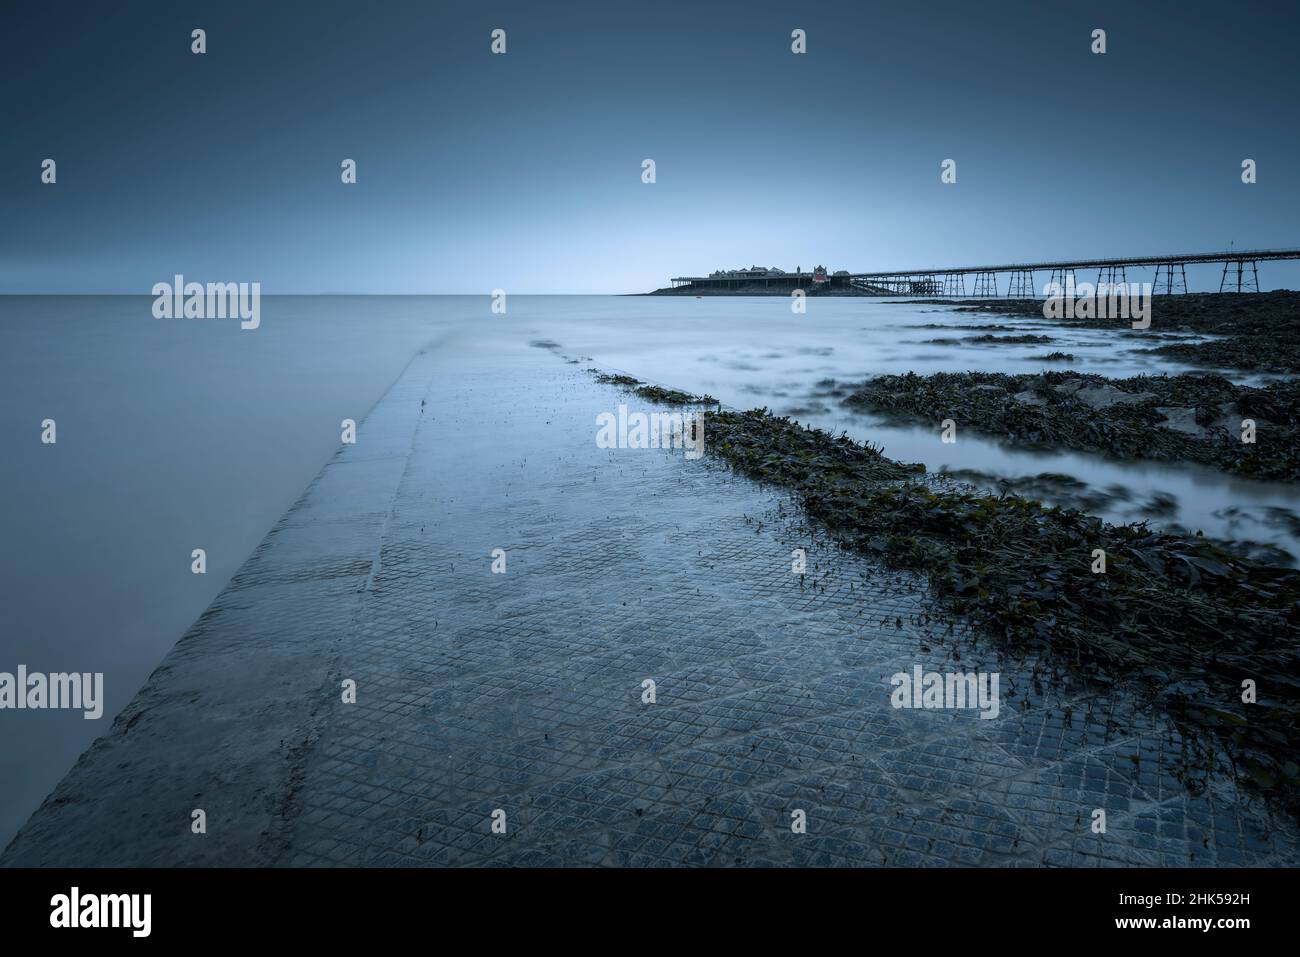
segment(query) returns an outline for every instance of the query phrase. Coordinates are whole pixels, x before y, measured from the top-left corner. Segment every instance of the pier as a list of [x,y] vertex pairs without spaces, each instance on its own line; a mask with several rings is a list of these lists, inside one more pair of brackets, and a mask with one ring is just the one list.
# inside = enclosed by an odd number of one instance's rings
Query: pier
[[698,277],[674,277],[670,288],[681,292],[743,290],[833,292],[886,296],[928,296],[1033,298],[1042,293],[1035,284],[1037,274],[1047,274],[1045,286],[1054,282],[1063,287],[1093,280],[1094,270],[1096,284],[1151,282],[1154,294],[1188,293],[1186,270],[1187,265],[1222,264],[1219,292],[1259,292],[1259,263],[1269,261],[1300,260],[1300,248],[1279,249],[1230,250],[1216,252],[1012,263],[1008,264],[858,272],[839,271],[829,274],[819,268],[817,273],[751,269]]

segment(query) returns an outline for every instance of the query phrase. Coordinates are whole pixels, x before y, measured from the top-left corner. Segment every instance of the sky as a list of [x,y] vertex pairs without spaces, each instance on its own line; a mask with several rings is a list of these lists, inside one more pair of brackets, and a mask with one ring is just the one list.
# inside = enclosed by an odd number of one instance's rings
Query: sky
[[[1196,2],[1026,3],[704,2],[683,3],[246,0],[89,3],[49,0],[8,6],[0,49],[0,293],[141,293],[178,273],[197,281],[260,281],[264,293],[626,293],[666,286],[670,277],[754,264],[863,271],[1300,245],[1300,137],[1292,80],[1300,18],[1296,4]],[[1297,265],[1264,263],[1263,285],[1300,287]],[[207,53],[191,53],[192,29],[206,29]],[[1258,183],[1240,182],[1244,158],[1257,161]],[[490,53],[493,29],[506,30],[506,54]],[[341,183],[342,160],[357,161],[357,183]],[[807,53],[790,52],[793,29],[806,30]],[[43,159],[57,161],[57,183],[41,183]],[[940,182],[943,160],[956,160],[957,183]],[[1107,53],[1090,52],[1095,28],[1106,30]],[[656,182],[642,183],[642,160],[654,159]]]

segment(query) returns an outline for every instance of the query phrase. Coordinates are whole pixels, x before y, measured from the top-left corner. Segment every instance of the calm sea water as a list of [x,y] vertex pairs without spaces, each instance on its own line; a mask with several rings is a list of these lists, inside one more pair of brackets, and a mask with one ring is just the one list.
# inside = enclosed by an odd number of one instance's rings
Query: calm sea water
[[[266,297],[260,329],[244,331],[233,321],[154,321],[148,297],[0,297],[0,548],[6,573],[0,577],[0,670],[105,672],[105,718],[95,722],[67,712],[0,711],[0,842],[4,842],[133,693],[337,448],[342,418],[361,419],[423,345],[476,358],[527,349],[541,361],[558,361],[550,352],[718,398],[732,407],[764,407],[883,446],[890,456],[935,468],[976,469],[1012,477],[1050,471],[1070,474],[1098,488],[1122,485],[1131,495],[1101,513],[1125,521],[1157,491],[1177,499],[1177,512],[1162,519],[1213,534],[1272,541],[1300,551],[1273,509],[1290,509],[1300,500],[1295,489],[1223,477],[1209,470],[1112,462],[1089,456],[1021,453],[964,432],[954,446],[940,443],[938,426],[898,428],[844,410],[816,386],[824,378],[852,382],[879,373],[1060,368],[1031,358],[1057,348],[1081,356],[1070,368],[1116,376],[1184,370],[1136,352],[1151,341],[1090,331],[1071,333],[1048,346],[942,346],[925,340],[976,334],[917,326],[998,322],[1020,330],[1054,332],[1033,320],[972,318],[949,309],[860,299],[809,300],[807,315],[794,315],[784,298],[517,297],[505,316],[491,314],[487,297]],[[190,574],[190,551],[207,549],[208,574]],[[40,422],[57,420],[58,444],[40,444]]]

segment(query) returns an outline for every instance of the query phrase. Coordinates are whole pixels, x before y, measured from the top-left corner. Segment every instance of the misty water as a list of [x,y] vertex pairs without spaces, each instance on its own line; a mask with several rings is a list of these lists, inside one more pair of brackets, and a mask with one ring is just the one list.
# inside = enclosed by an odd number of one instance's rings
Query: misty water
[[[971,470],[1012,479],[1057,472],[1082,481],[1093,491],[1118,493],[1092,511],[1116,523],[1146,520],[1159,527],[1179,527],[1213,536],[1270,543],[1300,556],[1300,541],[1287,517],[1300,501],[1300,492],[1291,486],[1235,477],[1201,466],[1112,460],[1091,454],[1015,449],[963,426],[955,443],[941,442],[939,414],[933,423],[901,426],[845,407],[818,384],[829,378],[846,387],[878,374],[978,371],[1020,373],[1067,369],[1119,378],[1143,374],[1177,374],[1194,369],[1140,351],[1172,339],[1153,340],[1152,335],[1174,336],[1160,330],[1158,298],[1151,330],[1066,330],[1048,320],[955,311],[953,307],[853,298],[808,299],[806,315],[795,315],[784,298],[574,299],[561,316],[551,316],[551,304],[535,300],[521,301],[514,318],[557,344],[565,355],[591,356],[600,368],[617,369],[656,383],[710,395],[735,408],[767,407],[773,412],[875,444],[895,460],[924,463],[931,470]],[[929,340],[978,336],[992,324],[1011,328],[992,331],[1000,337],[1026,333],[1052,336],[1052,343],[1019,345],[933,344]],[[1075,362],[1045,361],[1033,358],[1056,350],[1074,354]],[[1259,377],[1225,371],[1227,378],[1242,384],[1259,384]]]
[[[715,397],[731,407],[769,409],[879,445],[892,458],[1013,478],[1048,472],[1071,475],[1095,489],[1123,488],[1099,513],[1114,521],[1140,520],[1154,495],[1172,496],[1178,507],[1151,521],[1215,535],[1272,542],[1300,554],[1300,544],[1282,517],[1300,498],[1292,487],[1228,477],[1206,468],[1112,461],[1089,455],[1015,451],[963,428],[955,445],[940,442],[939,423],[900,427],[845,409],[817,383],[833,378],[845,386],[882,373],[982,370],[1013,372],[1066,368],[1118,377],[1187,369],[1136,351],[1155,344],[1140,332],[1062,331],[1041,320],[972,315],[944,307],[862,299],[812,299],[798,316],[784,298],[509,297],[507,315],[492,314],[488,296],[468,297],[264,297],[261,329],[242,331],[236,321],[154,320],[148,297],[0,297],[0,531],[6,567],[0,582],[0,670],[104,672],[105,716],[89,722],[79,712],[7,711],[0,746],[0,843],[6,841],[86,746],[100,733],[338,447],[341,419],[361,420],[422,346],[481,359],[506,352],[550,363],[580,357],[588,365]],[[979,333],[923,326],[996,324],[1054,336],[1051,344],[982,346],[927,344]],[[41,421],[57,420],[57,445],[40,444]],[[191,550],[207,550],[207,575],[191,574]],[[1079,357],[1069,365],[1031,358],[1058,349]]]

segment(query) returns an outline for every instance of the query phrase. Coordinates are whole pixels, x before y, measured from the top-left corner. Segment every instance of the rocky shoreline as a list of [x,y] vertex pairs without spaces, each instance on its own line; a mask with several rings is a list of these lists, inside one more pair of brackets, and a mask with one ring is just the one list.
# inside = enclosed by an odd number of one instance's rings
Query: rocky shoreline
[[1037,375],[973,372],[880,376],[852,388],[824,383],[830,394],[842,393],[844,405],[906,421],[939,423],[950,418],[958,428],[998,437],[1020,447],[1081,450],[1118,458],[1194,462],[1262,480],[1300,481],[1300,382],[1274,382],[1259,388],[1238,386],[1219,375],[1139,376],[1120,380],[1070,371],[1046,371]]
[[907,299],[899,302],[953,306],[959,312],[1035,318],[1066,328],[1110,329],[1137,337],[1179,332],[1214,337],[1202,342],[1177,342],[1153,346],[1147,351],[1163,358],[1219,370],[1233,369],[1264,374],[1300,375],[1300,292],[1280,290],[1247,294],[1211,293],[1153,297],[1150,329],[1134,330],[1126,319],[1046,319],[1042,299],[1012,299],[969,301],[942,299]]

